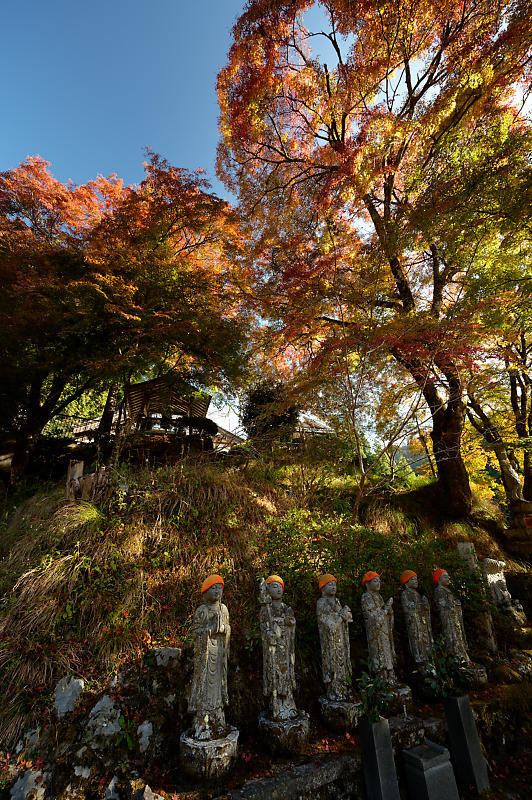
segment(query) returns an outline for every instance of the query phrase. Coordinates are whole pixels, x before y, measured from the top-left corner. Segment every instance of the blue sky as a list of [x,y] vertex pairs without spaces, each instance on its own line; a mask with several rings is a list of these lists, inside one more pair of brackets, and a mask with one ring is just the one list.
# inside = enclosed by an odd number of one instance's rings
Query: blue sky
[[227,59],[232,25],[244,6],[243,0],[65,0],[1,0],[0,9],[2,44],[0,51],[0,106],[3,112],[0,130],[0,170],[10,169],[30,155],[39,154],[52,163],[52,170],[59,179],[82,183],[98,175],[115,172],[129,183],[142,179],[143,147],[150,147],[176,165],[192,169],[203,167],[217,192],[225,195],[222,185],[215,180],[215,158],[218,110],[215,89],[216,75]]

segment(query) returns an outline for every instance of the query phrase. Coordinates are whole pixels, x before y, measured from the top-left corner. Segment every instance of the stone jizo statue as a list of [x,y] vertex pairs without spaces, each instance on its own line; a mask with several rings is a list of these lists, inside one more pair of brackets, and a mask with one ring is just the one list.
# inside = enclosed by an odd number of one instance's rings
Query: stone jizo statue
[[202,603],[195,611],[192,630],[194,642],[194,669],[188,708],[194,715],[193,726],[180,735],[180,761],[182,769],[196,779],[218,779],[228,771],[237,756],[239,732],[236,728],[226,724],[224,709],[228,702],[227,683],[227,665],[231,632],[228,610],[221,602],[224,586],[223,577],[211,574],[201,585]]
[[296,686],[295,677],[295,632],[296,622],[292,609],[283,603],[284,581],[278,575],[271,575],[261,584],[260,599],[260,624],[263,653],[263,691],[269,702],[271,717],[276,720],[287,720],[298,715],[293,695]]
[[268,700],[269,710],[259,715],[259,731],[267,747],[274,753],[300,753],[305,746],[309,735],[309,716],[307,712],[298,710],[294,700],[293,693],[296,687],[295,674],[295,630],[296,622],[292,609],[283,602],[284,582],[279,575],[270,575],[267,579],[262,581],[259,598],[260,606],[260,624],[263,653],[263,691]]
[[471,664],[467,648],[467,641],[463,621],[461,602],[453,594],[449,588],[450,578],[449,574],[444,569],[436,569],[433,574],[433,581],[435,585],[434,600],[439,612],[443,633],[447,646],[457,659],[465,665]]
[[426,596],[421,595],[418,589],[418,575],[411,570],[405,570],[401,575],[400,579],[402,584],[401,603],[405,617],[411,655],[418,666],[423,670],[427,664],[431,662],[433,644],[433,640],[429,602]]
[[319,581],[319,588],[322,596],[317,600],[316,609],[322,657],[322,670],[327,699],[333,701],[345,701],[351,698],[352,693],[351,684],[351,677],[352,671],[350,653],[349,633],[348,626],[353,620],[349,606],[342,606],[336,597],[337,581],[335,577],[329,574],[324,574]]
[[395,651],[393,637],[393,626],[394,622],[393,607],[393,597],[384,602],[380,594],[381,581],[378,573],[370,571],[363,576],[362,584],[366,588],[361,599],[362,612],[365,625],[368,645],[368,652],[372,670],[392,686],[398,685],[395,673]]
[[227,729],[224,708],[228,703],[227,680],[227,665],[231,630],[228,609],[221,601],[224,587],[223,577],[211,574],[203,583],[201,589],[203,603],[196,610],[194,617],[192,631],[194,642],[194,671],[188,708],[194,715],[192,734],[194,738],[201,741],[225,736]]
[[504,572],[506,562],[489,558],[485,558],[482,563],[483,574],[486,580],[492,601],[499,607],[501,611],[509,616],[517,626],[523,626],[526,622],[526,616],[519,600],[512,597],[508,589]]

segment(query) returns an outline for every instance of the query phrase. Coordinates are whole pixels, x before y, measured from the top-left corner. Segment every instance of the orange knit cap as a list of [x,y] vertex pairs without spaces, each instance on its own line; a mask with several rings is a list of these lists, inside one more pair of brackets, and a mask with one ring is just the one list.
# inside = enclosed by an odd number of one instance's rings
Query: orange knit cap
[[332,581],[337,582],[337,579],[331,574],[326,573],[322,575],[319,579],[318,586],[320,591],[324,586],[325,586]]
[[214,574],[207,577],[203,582],[201,586],[201,595],[206,591],[212,586],[216,584],[221,583],[224,588],[224,580],[220,575]]
[[446,570],[439,568],[441,569],[436,569],[433,573],[433,580],[434,584],[437,584],[442,574],[446,572]]
[[270,584],[274,582],[280,583],[284,592],[284,582],[282,578],[280,576],[276,575],[270,575],[266,580],[266,584]]
[[401,584],[404,584],[408,582],[411,578],[416,577],[417,577],[417,573],[411,570],[406,570],[401,574],[400,579]]
[[377,573],[373,571],[369,571],[364,574],[364,575],[362,579],[362,583],[363,587],[366,583],[370,581],[376,577],[380,577],[381,576]]

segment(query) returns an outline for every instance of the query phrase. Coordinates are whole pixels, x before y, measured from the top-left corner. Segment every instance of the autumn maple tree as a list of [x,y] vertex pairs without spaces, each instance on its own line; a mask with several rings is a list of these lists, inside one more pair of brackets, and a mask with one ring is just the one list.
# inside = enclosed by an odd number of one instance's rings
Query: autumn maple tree
[[0,349],[2,365],[2,384],[0,392],[0,430],[15,443],[14,473],[22,471],[30,449],[48,421],[89,390],[153,371],[174,368],[205,383],[236,376],[242,364],[243,323],[237,316],[237,299],[230,280],[230,265],[225,255],[225,241],[232,227],[228,205],[210,193],[202,175],[174,167],[151,153],[144,180],[138,186],[125,186],[116,177],[95,179],[82,187],[60,182],[50,173],[48,164],[37,156],[0,175],[0,274],[3,290],[0,302]]
[[[275,291],[283,290],[287,310],[309,298],[323,325],[350,330],[354,345],[361,326],[359,311],[379,313],[388,354],[419,387],[432,419],[432,444],[441,489],[450,513],[468,513],[472,496],[460,446],[466,411],[465,384],[468,349],[467,330],[473,318],[453,312],[469,266],[466,254],[452,244],[453,226],[423,225],[423,219],[436,220],[443,205],[434,191],[434,165],[458,135],[472,130],[480,119],[485,127],[512,109],[517,84],[530,78],[532,26],[528,3],[484,0],[364,0],[289,0],[251,0],[235,26],[229,62],[219,76],[222,139],[219,154],[219,171],[229,188],[239,192],[242,213],[250,218],[249,236],[263,281]],[[330,229],[344,241],[332,259]],[[338,315],[332,315],[330,286],[334,281]],[[371,284],[370,298],[363,288]]]

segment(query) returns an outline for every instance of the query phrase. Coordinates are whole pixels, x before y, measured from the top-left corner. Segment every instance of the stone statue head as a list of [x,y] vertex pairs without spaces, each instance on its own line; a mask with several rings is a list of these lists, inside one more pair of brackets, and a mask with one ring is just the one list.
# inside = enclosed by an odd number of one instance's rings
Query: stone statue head
[[218,575],[211,575],[206,578],[201,587],[202,601],[209,603],[214,603],[220,600],[222,596],[224,587],[224,581],[222,577]]
[[266,580],[266,589],[272,600],[280,600],[284,592],[284,582],[282,578],[277,575],[270,575]]
[[337,579],[333,575],[329,574],[325,574],[320,577],[318,585],[321,592],[322,596],[330,597],[334,597],[336,595],[337,587]]
[[441,569],[436,569],[433,574],[433,581],[436,586],[448,587],[450,580],[449,574],[445,570]]
[[380,591],[381,583],[379,574],[373,571],[369,571],[363,576],[362,583],[366,590],[372,592],[376,592]]
[[418,589],[418,577],[416,573],[411,570],[405,570],[401,575],[400,580],[403,587],[409,589]]

